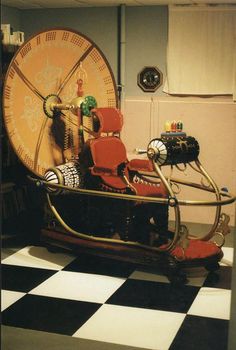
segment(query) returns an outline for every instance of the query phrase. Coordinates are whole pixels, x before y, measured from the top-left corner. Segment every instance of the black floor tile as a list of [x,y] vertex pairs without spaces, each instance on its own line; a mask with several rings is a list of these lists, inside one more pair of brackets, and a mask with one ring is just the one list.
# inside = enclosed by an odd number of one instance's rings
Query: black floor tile
[[229,321],[220,319],[209,318],[189,315],[187,315],[173,342],[168,350],[181,350],[185,349],[192,350],[227,350],[228,330]]
[[200,287],[182,285],[180,286],[174,286],[168,283],[151,282],[149,281],[134,280],[130,279],[125,282],[106,302],[108,304],[112,304],[119,305],[136,307],[152,309],[156,309],[165,311],[180,312],[187,313],[200,288]]
[[2,313],[2,324],[4,325],[22,328],[38,330],[53,333],[57,333],[67,335],[71,335],[87,321],[98,309],[102,305],[95,303],[84,302],[78,301],[74,301],[65,299],[53,298],[31,295],[25,295],[25,296],[8,308]]
[[76,259],[64,268],[63,270],[68,271],[90,273],[118,277],[124,278],[129,277],[131,273],[135,270],[136,266],[135,264],[130,263],[107,258],[99,257],[100,256],[87,255],[83,254]]
[[28,292],[41,283],[50,277],[58,271],[43,269],[11,265],[2,264],[1,268],[2,278],[2,289],[23,292]]
[[205,287],[209,287],[227,289],[231,289],[232,268],[233,267],[227,266],[221,266],[219,270],[215,273],[209,273],[205,281],[203,286]]

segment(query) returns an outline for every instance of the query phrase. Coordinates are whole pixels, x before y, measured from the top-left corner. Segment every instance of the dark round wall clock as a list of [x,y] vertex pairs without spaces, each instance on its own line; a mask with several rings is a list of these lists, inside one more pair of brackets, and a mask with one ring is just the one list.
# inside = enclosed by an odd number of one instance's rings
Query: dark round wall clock
[[150,66],[145,66],[138,74],[138,80],[137,78],[138,86],[145,92],[154,92],[162,85],[162,81],[163,79],[161,71],[156,67]]

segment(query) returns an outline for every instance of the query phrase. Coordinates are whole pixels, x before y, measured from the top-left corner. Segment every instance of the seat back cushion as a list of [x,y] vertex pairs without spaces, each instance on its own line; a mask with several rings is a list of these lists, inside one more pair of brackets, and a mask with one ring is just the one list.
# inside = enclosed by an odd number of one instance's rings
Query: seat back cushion
[[90,142],[91,153],[94,164],[95,167],[106,168],[115,171],[120,164],[127,161],[126,150],[124,145],[120,139],[116,137],[110,136],[112,137],[103,137],[95,139]]

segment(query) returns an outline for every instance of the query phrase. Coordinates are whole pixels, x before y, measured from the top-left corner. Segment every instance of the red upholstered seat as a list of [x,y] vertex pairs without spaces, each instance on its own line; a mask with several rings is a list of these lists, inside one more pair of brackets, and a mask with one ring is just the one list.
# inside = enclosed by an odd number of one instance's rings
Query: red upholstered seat
[[156,197],[160,197],[162,198],[167,197],[166,189],[164,187],[162,183],[156,185],[148,184],[143,184],[133,183],[132,181],[132,184],[135,188],[137,192],[138,195],[143,196]]
[[133,181],[135,173],[142,171],[149,172],[153,171],[152,161],[148,160],[133,159],[128,162],[126,149],[122,141],[117,135],[121,131],[123,124],[123,117],[120,111],[115,108],[98,108],[92,110],[92,114],[98,123],[99,125],[95,138],[88,140],[86,147],[90,150],[92,163],[89,168],[90,174],[100,178],[101,182],[101,188],[113,191],[124,192],[128,189],[132,189],[134,193],[143,196],[166,197],[166,191],[163,184],[155,184],[151,182],[144,181],[139,183]]
[[123,144],[119,138],[111,136],[113,137],[103,137],[96,139],[90,141],[90,145],[91,153],[94,165],[91,169],[93,175],[118,175],[117,170],[118,172],[118,166],[123,163],[127,163],[126,150]]
[[107,133],[111,132],[116,133],[121,131],[123,124],[123,117],[121,113],[118,109],[114,108],[110,108],[106,107],[107,108],[97,108],[92,110],[93,115],[97,117],[99,121],[99,125],[98,136],[100,136],[102,132],[103,133]]
[[97,139],[90,140],[89,145],[94,165],[90,168],[92,176],[93,175],[101,177],[101,182],[108,186],[110,186],[115,189],[121,190],[122,188],[124,191],[127,185],[122,178],[118,173],[118,166],[127,163],[126,151],[124,146],[120,139],[116,137],[113,136],[109,137],[101,137]]
[[[174,247],[174,249],[169,253],[173,256],[178,260],[188,260],[203,259],[215,256],[219,254],[221,254],[222,250],[213,242],[209,241],[206,241],[191,239],[190,238],[188,247],[184,249],[178,245]],[[161,248],[165,249],[166,245],[163,245]]]
[[[153,182],[140,174],[139,172],[153,172],[153,166],[151,160],[135,159],[128,161],[125,147],[119,136],[123,123],[123,118],[119,110],[112,108],[99,108],[92,111],[96,120],[98,126],[96,134],[96,138],[90,139],[86,143],[84,151],[84,157],[90,159],[87,163],[89,181],[97,188],[107,191],[130,193],[130,189],[135,194],[142,196],[167,198],[168,194],[162,182]],[[155,210],[151,204],[137,202],[134,207],[132,218],[136,234],[135,239],[141,242],[145,242],[150,224],[150,216],[154,220],[157,230],[160,236],[168,233],[168,205],[154,204]],[[214,257],[219,257],[222,252],[213,242],[189,239],[188,246],[184,249],[177,244],[169,253],[179,261],[192,261]],[[160,246],[164,251],[168,249],[168,245],[165,243]],[[127,224],[130,221],[126,220]]]
[[111,190],[122,190],[124,191],[129,187],[124,179],[123,174],[125,174],[136,194],[143,196],[155,196],[162,197],[166,196],[166,191],[162,184],[146,183],[137,183],[133,182],[128,170],[138,171],[152,171],[152,165],[149,160],[134,160],[130,162],[128,161],[125,147],[120,138],[113,136],[107,136],[105,137],[99,137],[95,139],[89,140],[89,146],[93,162],[93,166],[90,167],[91,174],[100,177],[102,183],[111,188]]

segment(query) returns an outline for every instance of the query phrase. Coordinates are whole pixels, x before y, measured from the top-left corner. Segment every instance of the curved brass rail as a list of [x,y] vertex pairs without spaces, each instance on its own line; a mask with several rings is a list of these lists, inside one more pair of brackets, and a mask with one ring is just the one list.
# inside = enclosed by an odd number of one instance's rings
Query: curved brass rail
[[[200,174],[206,179],[209,186],[205,186],[202,182],[202,185],[198,185],[193,183],[188,183],[185,181],[172,180],[168,179],[168,184],[172,183],[179,183],[214,193],[217,201],[188,201],[190,200],[182,201],[177,201],[178,205],[198,205],[214,206],[216,207],[214,221],[209,231],[200,237],[197,237],[193,235],[188,235],[189,238],[194,239],[199,239],[207,241],[212,238],[215,234],[220,221],[221,211],[221,206],[225,204],[229,204],[230,200],[222,201],[221,196],[225,196],[225,193],[220,192],[218,187],[210,175],[209,175],[200,162],[198,158],[195,162],[195,167],[191,165],[192,169]],[[165,178],[162,173],[158,165],[153,161],[154,169],[158,176],[163,182],[165,185]],[[172,195],[168,187],[166,186],[168,192]]]
[[[206,178],[208,182],[211,186],[215,194],[216,198],[217,201],[221,201],[221,196],[218,187],[214,181],[201,164],[199,160],[197,159],[195,162],[196,165],[202,175]],[[216,206],[215,217],[214,222],[209,232],[200,238],[202,240],[208,240],[213,237],[219,223],[221,211],[221,206]]]
[[164,248],[153,247],[136,242],[132,241],[125,241],[117,239],[99,237],[91,236],[90,235],[81,233],[76,230],[72,229],[69,225],[67,225],[51,202],[50,195],[47,193],[46,195],[49,206],[56,218],[65,230],[72,234],[72,235],[84,240],[86,240],[104,243],[113,243],[119,245],[123,245],[137,247],[143,248],[145,250],[160,252],[164,252],[170,250],[170,249],[169,245]]
[[153,166],[155,171],[163,183],[165,187],[169,194],[169,204],[174,208],[175,218],[175,226],[174,237],[172,241],[170,243],[168,248],[170,249],[175,246],[175,245],[180,237],[180,226],[181,222],[179,205],[175,194],[169,182],[165,177],[162,172],[159,166],[153,161]]
[[[124,199],[134,201],[140,201],[166,204],[170,204],[170,200],[166,198],[162,198],[150,197],[135,195],[124,194],[108,192],[78,188],[74,188],[67,186],[59,184],[48,183],[47,181],[40,179],[36,179],[28,175],[29,180],[35,183],[38,187],[53,188],[62,190],[66,192],[71,192],[80,195],[85,195],[102,197],[106,197],[120,199]],[[228,198],[224,200],[222,198],[220,201],[216,200],[212,201],[206,200],[207,201],[185,200],[176,200],[180,206],[212,206],[221,206],[231,204],[236,201],[236,196],[234,196],[228,192],[224,192],[220,191],[220,196]],[[190,182],[184,181],[174,178],[171,181],[175,182],[192,187],[193,187],[209,192],[215,192],[198,184]]]
[[[169,183],[162,173],[160,169],[157,168],[157,172],[159,179],[161,178],[171,196],[168,198],[159,198],[125,194],[115,193],[77,188],[73,188],[58,184],[50,184],[46,181],[33,178],[29,176],[30,180],[36,183],[37,186],[43,186],[46,188],[50,187],[62,190],[66,192],[72,192],[79,195],[99,196],[104,197],[114,198],[122,200],[140,201],[147,202],[167,204],[174,208],[176,220],[174,236],[173,240],[163,248],[157,247],[153,247],[136,242],[130,241],[124,241],[116,239],[96,237],[81,233],[73,229],[65,223],[61,216],[53,205],[51,201],[49,193],[46,194],[49,206],[57,219],[64,228],[73,235],[79,238],[101,242],[110,242],[123,245],[139,247],[148,250],[160,252],[169,251],[174,247],[180,238],[181,224],[179,206],[183,205],[198,206],[220,206],[233,203],[236,199],[235,197],[226,192],[219,192],[219,196],[226,197],[225,201],[221,198],[214,201],[202,201],[180,200],[177,199]],[[173,178],[172,177],[171,181],[199,189],[205,191],[215,193],[215,190],[198,184]],[[213,236],[212,230],[207,235],[207,239],[204,235],[203,240],[207,240],[209,236]],[[214,227],[218,224],[214,223]],[[191,239],[195,239],[194,235]],[[158,177],[154,175],[151,177]]]

